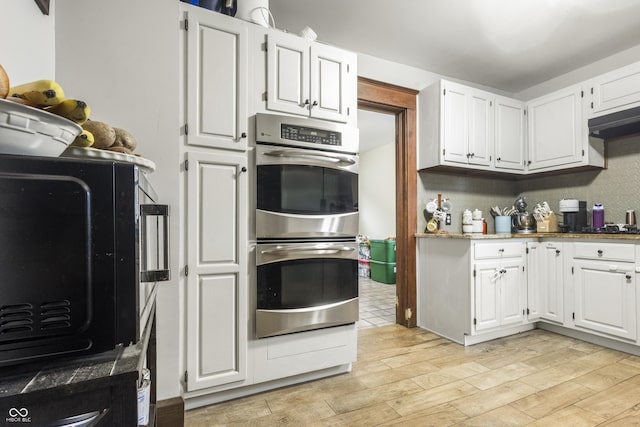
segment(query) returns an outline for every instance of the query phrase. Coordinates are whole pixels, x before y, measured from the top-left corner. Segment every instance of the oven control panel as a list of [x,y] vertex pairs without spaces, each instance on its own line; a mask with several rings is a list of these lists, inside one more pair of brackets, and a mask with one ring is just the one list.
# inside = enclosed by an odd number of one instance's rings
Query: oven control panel
[[337,146],[342,146],[342,135],[340,132],[314,128],[287,124],[281,124],[281,139],[304,142],[324,145]]

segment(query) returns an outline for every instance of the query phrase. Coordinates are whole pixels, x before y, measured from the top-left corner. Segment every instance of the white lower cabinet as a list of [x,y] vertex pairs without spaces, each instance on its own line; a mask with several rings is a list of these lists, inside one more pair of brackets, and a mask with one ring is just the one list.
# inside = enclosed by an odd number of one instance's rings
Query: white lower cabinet
[[187,391],[192,391],[242,381],[247,377],[247,192],[247,155],[221,151],[188,152],[186,158],[187,162],[187,264],[185,268],[187,308],[186,324],[187,336],[186,380]]
[[[580,243],[576,243],[572,267],[574,294],[574,324],[577,329],[583,328],[612,336],[634,341],[637,339],[637,316],[636,289],[635,244]],[[627,262],[625,258],[633,262]]]
[[[475,261],[474,266],[474,305],[475,313],[473,322],[476,331],[523,323],[525,319],[526,291],[526,280],[524,264],[524,245],[520,243],[515,244],[519,249],[519,256],[514,258],[498,259],[487,261]],[[480,249],[481,243],[476,243],[476,249]],[[512,242],[507,245],[514,245]]]

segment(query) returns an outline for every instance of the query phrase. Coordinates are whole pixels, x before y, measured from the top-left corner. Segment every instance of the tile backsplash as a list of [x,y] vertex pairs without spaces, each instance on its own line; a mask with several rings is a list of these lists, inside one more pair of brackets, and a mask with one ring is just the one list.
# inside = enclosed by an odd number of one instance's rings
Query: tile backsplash
[[[554,211],[558,213],[559,199],[568,198],[585,200],[589,209],[596,203],[603,203],[605,210],[605,223],[624,223],[626,210],[634,209],[640,219],[640,135],[605,142],[607,157],[607,169],[592,171],[586,171],[549,176],[535,177],[519,180],[489,178],[472,175],[443,174],[426,171],[419,172],[418,193],[418,232],[424,231],[427,221],[423,212],[426,202],[436,197],[438,193],[451,200],[453,206],[451,226],[441,226],[446,231],[461,232],[461,216],[464,209],[480,209],[487,220],[489,234],[494,232],[493,220],[489,212],[491,206],[511,206],[518,195],[525,194],[530,212],[537,202],[547,201]],[[562,223],[562,215],[558,219]]]

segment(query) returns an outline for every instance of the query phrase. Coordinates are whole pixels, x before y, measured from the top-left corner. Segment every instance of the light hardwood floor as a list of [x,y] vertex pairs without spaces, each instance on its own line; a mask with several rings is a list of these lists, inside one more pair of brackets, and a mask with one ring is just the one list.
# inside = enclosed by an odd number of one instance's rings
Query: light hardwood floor
[[189,411],[185,415],[185,425],[190,427],[223,425],[360,426],[394,425],[411,426],[589,426],[604,425],[621,426],[640,425],[640,357],[612,350],[541,330],[535,330],[518,335],[468,347],[464,347],[417,328],[407,329],[397,325],[359,330],[358,357],[351,373],[289,387]]

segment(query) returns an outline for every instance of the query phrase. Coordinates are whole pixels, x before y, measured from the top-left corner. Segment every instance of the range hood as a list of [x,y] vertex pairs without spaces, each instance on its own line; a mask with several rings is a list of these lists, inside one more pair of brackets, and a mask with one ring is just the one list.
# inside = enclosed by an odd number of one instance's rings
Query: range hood
[[588,120],[589,134],[598,138],[607,139],[625,136],[640,133],[640,107],[636,107],[625,110],[590,119]]

